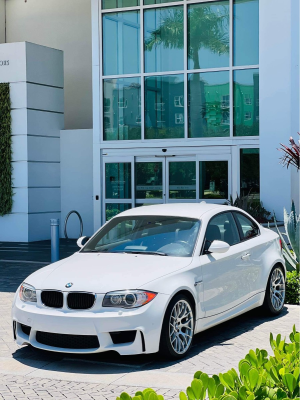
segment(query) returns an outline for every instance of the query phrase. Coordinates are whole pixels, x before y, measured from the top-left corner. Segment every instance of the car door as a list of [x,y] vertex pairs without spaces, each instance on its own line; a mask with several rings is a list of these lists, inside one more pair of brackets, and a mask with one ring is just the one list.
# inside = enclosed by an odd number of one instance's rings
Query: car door
[[[231,212],[223,212],[212,217],[207,225],[202,253],[200,257],[201,261],[203,277],[203,291],[205,315],[207,317],[222,313],[236,306],[246,300],[250,294],[247,279],[249,272],[250,265],[247,254],[247,249],[241,240],[236,221]],[[230,246],[229,250],[225,253],[220,254],[214,253],[208,253],[208,249],[213,240],[219,240],[227,242]]]
[[263,241],[260,234],[260,230],[256,222],[243,213],[235,211],[233,213],[240,235],[241,241],[241,245],[245,251],[244,258],[245,263],[247,266],[247,271],[246,280],[250,297],[257,293],[261,290],[261,284],[262,264],[263,254],[269,245]]

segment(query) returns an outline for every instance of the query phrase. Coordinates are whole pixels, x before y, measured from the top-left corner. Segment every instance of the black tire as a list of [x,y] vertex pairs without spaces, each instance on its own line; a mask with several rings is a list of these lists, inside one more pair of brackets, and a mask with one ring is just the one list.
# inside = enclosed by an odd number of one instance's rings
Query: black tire
[[[272,316],[278,315],[281,313],[284,306],[285,294],[285,280],[284,271],[281,265],[275,265],[271,271],[267,284],[263,306],[264,311],[269,315],[274,315]],[[278,299],[278,305],[276,308],[274,305],[274,297],[275,293],[271,291],[274,290],[274,274],[278,273],[283,282],[277,285],[278,290],[279,289],[284,292],[279,297],[278,293],[277,296],[280,301],[280,303]],[[273,301],[271,300],[273,295]],[[276,299],[275,302],[276,305]]]
[[[184,357],[188,352],[191,348],[194,334],[195,320],[195,313],[194,308],[189,298],[183,294],[179,294],[174,297],[169,304],[165,314],[161,333],[160,346],[159,350],[160,354],[169,359],[180,359]],[[174,329],[171,333],[170,329],[173,329],[170,324],[171,319],[173,323],[174,317],[170,315],[174,312],[175,306],[180,307],[180,305],[189,305],[186,309],[187,315],[191,316],[193,320],[189,320],[189,317],[183,318],[181,320],[191,326],[189,328],[181,327],[179,331],[178,323],[176,327],[178,330]],[[174,349],[176,345],[172,345],[170,336],[173,331],[173,339],[176,335],[178,337],[174,339],[177,343],[182,343],[178,346],[186,347],[183,352],[179,352]]]

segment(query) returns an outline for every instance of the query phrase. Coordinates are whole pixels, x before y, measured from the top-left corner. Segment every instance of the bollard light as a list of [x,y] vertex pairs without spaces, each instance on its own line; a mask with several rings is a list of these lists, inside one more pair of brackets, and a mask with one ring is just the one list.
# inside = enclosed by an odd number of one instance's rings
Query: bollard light
[[52,219],[50,220],[51,230],[51,263],[53,263],[57,261],[59,261],[59,219]]

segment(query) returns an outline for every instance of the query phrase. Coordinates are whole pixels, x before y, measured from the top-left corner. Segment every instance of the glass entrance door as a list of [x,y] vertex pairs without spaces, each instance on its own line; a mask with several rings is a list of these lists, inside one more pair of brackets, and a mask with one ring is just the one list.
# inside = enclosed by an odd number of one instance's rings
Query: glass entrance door
[[145,205],[180,202],[184,203],[205,201],[219,203],[224,203],[228,198],[228,193],[231,193],[231,165],[229,156],[203,156],[199,155],[183,156],[176,156],[136,157],[132,156],[124,157],[108,157],[104,160],[103,177],[103,222],[107,220],[121,212],[134,207]]

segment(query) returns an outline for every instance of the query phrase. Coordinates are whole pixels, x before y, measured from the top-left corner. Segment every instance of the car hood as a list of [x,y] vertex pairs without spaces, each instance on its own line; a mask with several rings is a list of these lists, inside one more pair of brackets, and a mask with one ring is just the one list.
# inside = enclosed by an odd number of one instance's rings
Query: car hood
[[[152,255],[147,255],[100,253],[95,254],[87,253],[76,253],[68,258],[43,268],[37,271],[28,277],[25,282],[33,286],[37,289],[54,289],[64,291],[68,290],[73,291],[85,291],[97,293],[106,293],[110,291],[126,289],[138,289],[147,283],[185,267],[191,263],[192,258],[182,257],[176,257]],[[70,282],[74,285],[67,290],[65,285]]]

